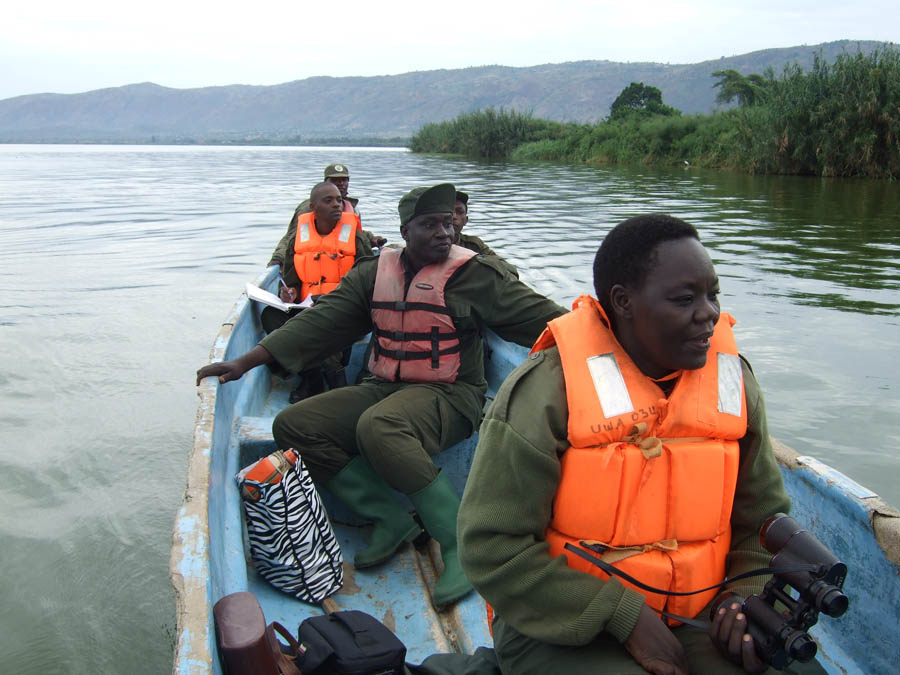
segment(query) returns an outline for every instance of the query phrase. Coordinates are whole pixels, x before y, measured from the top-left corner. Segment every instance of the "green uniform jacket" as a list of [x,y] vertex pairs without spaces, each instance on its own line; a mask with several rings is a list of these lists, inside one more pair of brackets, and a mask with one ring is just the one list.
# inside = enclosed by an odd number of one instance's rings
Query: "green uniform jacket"
[[516,267],[498,255],[482,240],[476,236],[460,233],[457,245],[475,252],[482,255],[487,255],[494,256],[501,261],[504,267],[517,278],[519,276]]
[[[477,449],[458,515],[459,558],[470,581],[504,621],[524,635],[548,643],[574,646],[587,645],[603,630],[623,642],[632,631],[644,600],[642,595],[614,580],[606,581],[567,567],[565,556],[551,557],[544,539],[560,477],[560,456],[568,449],[566,389],[558,349],[554,347],[532,355],[506,379],[482,425]],[[744,364],[743,373],[748,416],[747,434],[739,441],[740,463],[732,515],[732,543],[726,566],[727,576],[768,565],[771,555],[760,546],[757,532],[766,518],[777,512],[788,512],[790,505],[771,446],[761,390],[750,369]],[[739,582],[731,590],[744,596],[761,590],[766,578],[756,577]]]
[[[448,281],[445,290],[445,300],[461,338],[461,364],[454,384],[440,383],[430,385],[444,392],[454,407],[476,426],[481,417],[486,387],[483,358],[482,326],[488,326],[506,340],[522,345],[531,345],[549,321],[566,312],[564,308],[538,293],[505,271],[496,258],[491,256],[476,256],[460,267]],[[289,372],[298,372],[318,363],[324,358],[351,345],[372,330],[371,305],[378,262],[378,258],[363,258],[345,275],[337,288],[319,299],[316,305],[298,314],[259,343]]]
[[[366,257],[370,257],[374,256],[368,235],[361,230],[357,230],[355,234],[355,248],[356,252],[355,256],[356,260]],[[286,255],[282,268],[282,277],[287,285],[300,287],[300,281],[297,275],[294,263],[294,255]],[[287,251],[293,251],[295,243],[296,233],[296,226],[293,235],[287,243]]]
[[476,236],[463,233],[460,233],[457,245],[480,254],[498,256],[483,240]]
[[[292,244],[296,231],[297,215],[311,211],[310,202],[307,198],[296,207],[292,216],[285,234],[276,246],[270,258],[270,263],[275,262],[282,266],[285,263],[288,251],[292,250]],[[346,200],[352,204],[354,213],[359,215],[359,211],[357,206],[359,199],[347,196]]]

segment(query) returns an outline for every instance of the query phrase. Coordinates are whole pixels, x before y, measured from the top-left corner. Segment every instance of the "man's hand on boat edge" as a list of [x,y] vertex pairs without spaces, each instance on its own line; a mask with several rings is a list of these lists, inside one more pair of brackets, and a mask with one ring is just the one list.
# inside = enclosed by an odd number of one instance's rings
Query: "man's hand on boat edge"
[[271,362],[273,358],[269,351],[258,345],[235,360],[208,364],[200,368],[197,372],[196,381],[197,386],[206,377],[213,376],[217,377],[220,383],[224,383],[239,379],[248,371],[255,367]]

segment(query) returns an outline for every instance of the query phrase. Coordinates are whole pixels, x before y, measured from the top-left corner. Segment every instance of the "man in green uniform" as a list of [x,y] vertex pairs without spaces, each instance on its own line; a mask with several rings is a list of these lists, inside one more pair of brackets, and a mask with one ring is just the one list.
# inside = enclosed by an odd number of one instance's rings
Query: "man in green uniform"
[[[460,559],[467,576],[494,609],[493,638],[503,674],[586,673],[726,673],[761,672],[766,668],[755,652],[739,602],[718,598],[710,604],[718,611],[711,632],[684,624],[672,630],[646,605],[644,595],[613,578],[606,580],[569,567],[564,557],[549,555],[548,525],[560,508],[564,456],[570,447],[570,406],[559,346],[537,350],[506,379],[480,428],[478,445],[459,513]],[[615,296],[614,331],[624,350],[649,371],[651,366],[678,373],[695,368],[704,340],[695,336],[718,320],[718,282],[707,254],[686,228],[678,231],[678,239],[660,242],[660,235],[648,234],[664,216],[638,217],[627,245],[602,246],[593,266],[597,297]],[[747,428],[739,443],[739,466],[730,522],[731,543],[726,568],[728,577],[768,565],[770,556],[759,543],[759,527],[770,514],[788,511],[790,505],[771,446],[761,389],[747,363],[741,360]],[[765,577],[754,577],[727,585],[730,592],[742,596],[761,592]],[[651,376],[667,397],[678,380],[655,372]],[[599,393],[613,378],[604,373],[593,384]],[[794,664],[800,672],[822,672],[816,664]],[[613,470],[616,461],[596,462],[596,471]],[[705,485],[686,485],[685,490],[702,490]],[[692,257],[675,257],[684,250]],[[709,617],[703,609],[697,619]]]
[[514,276],[518,277],[518,271],[513,265],[498,255],[482,240],[478,236],[462,233],[463,228],[468,224],[468,210],[469,194],[457,190],[452,220],[454,230],[456,234],[455,244],[483,255],[489,255],[497,257],[503,264]]
[[[459,499],[448,478],[437,470],[431,458],[471,434],[480,422],[486,392],[482,331],[487,326],[506,339],[525,346],[533,342],[549,321],[566,311],[505,272],[495,256],[472,256],[444,281],[444,302],[458,338],[458,369],[452,381],[390,381],[370,375],[359,385],[340,388],[303,401],[282,411],[273,422],[273,433],[278,447],[298,449],[315,480],[325,485],[358,514],[376,523],[367,548],[358,552],[354,562],[359,568],[387,561],[398,548],[421,533],[414,520],[389,493],[389,486],[409,496],[430,535],[440,542],[444,568],[433,593],[435,606],[449,604],[472,590],[460,568],[456,550],[456,521]],[[262,340],[258,346],[233,361],[208,365],[198,370],[198,380],[214,374],[223,383],[240,377],[250,368],[275,360],[288,370],[299,371],[373,331],[373,298],[380,259],[363,259],[343,277],[340,286]],[[407,245],[400,254],[408,292],[417,275],[431,266],[443,266],[450,260],[454,235],[451,217],[456,191],[450,183],[408,192],[399,202],[400,232]]]
[[[332,163],[324,168],[324,181],[334,184],[338,189],[343,200],[344,211],[351,211],[359,217],[358,198],[348,196],[349,180],[349,170],[345,164],[337,163]],[[282,270],[291,250],[290,246],[295,236],[298,215],[312,211],[310,200],[306,199],[296,207],[290,221],[286,233],[275,247],[267,266],[278,265]],[[368,239],[370,247],[383,246],[387,240],[368,232],[364,232]]]
[[[299,385],[289,396],[292,403],[322,392],[324,388],[323,376],[331,389],[346,385],[344,370],[349,354],[340,352],[325,359],[321,365],[310,368],[300,373],[302,379]],[[314,225],[319,234],[325,236],[337,226],[342,217],[342,197],[337,186],[330,182],[323,182],[314,186],[310,193],[309,207],[314,215]],[[294,236],[288,241],[287,255],[283,268],[282,279],[283,283],[279,291],[280,298],[285,302],[296,303],[307,293],[303,293],[302,283],[295,268],[293,251],[296,235],[296,227]],[[299,313],[303,308],[297,308],[286,312],[274,307],[265,307],[261,314],[261,322],[265,331],[269,333],[280,327],[291,317]],[[368,237],[358,228],[355,233],[355,259],[374,256]]]
[[[337,187],[332,182],[318,183],[311,191],[309,199],[304,202],[310,212],[315,213],[314,220],[318,231],[322,234],[326,234],[332,230],[341,219],[341,205],[342,197]],[[283,284],[278,292],[283,301],[291,303],[299,302],[302,296],[301,281],[297,275],[292,254],[288,254],[282,266],[282,276]],[[356,259],[374,255],[368,236],[357,230],[355,237]],[[295,229],[287,244],[287,252],[293,253],[296,236],[296,219],[294,219]],[[282,325],[284,321],[267,324],[263,315],[263,325],[267,333]],[[321,229],[318,223],[322,223]]]

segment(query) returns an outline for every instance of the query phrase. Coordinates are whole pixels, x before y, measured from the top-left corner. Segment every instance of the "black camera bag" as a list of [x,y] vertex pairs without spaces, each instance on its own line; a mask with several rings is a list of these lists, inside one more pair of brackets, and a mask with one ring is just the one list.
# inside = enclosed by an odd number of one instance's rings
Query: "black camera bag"
[[307,618],[299,625],[298,636],[301,650],[296,662],[304,675],[402,675],[407,648],[385,625],[367,613],[355,610],[347,610]]

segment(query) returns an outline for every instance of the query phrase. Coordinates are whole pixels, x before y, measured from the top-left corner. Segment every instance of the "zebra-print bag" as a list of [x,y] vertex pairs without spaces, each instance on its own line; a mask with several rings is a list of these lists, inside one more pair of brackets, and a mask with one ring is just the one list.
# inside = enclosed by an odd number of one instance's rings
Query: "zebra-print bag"
[[[257,482],[238,475],[238,482],[243,498],[250,552],[259,574],[277,588],[303,601],[317,603],[338,591],[343,585],[343,561],[340,547],[315,487],[302,460],[298,458],[277,483]],[[258,499],[247,499],[246,494],[257,491]],[[252,490],[244,490],[244,486],[251,486]]]

